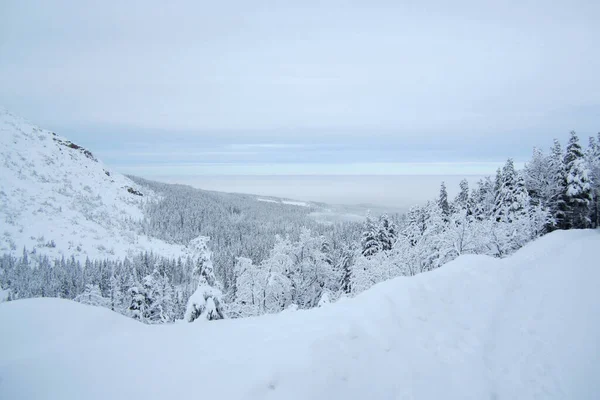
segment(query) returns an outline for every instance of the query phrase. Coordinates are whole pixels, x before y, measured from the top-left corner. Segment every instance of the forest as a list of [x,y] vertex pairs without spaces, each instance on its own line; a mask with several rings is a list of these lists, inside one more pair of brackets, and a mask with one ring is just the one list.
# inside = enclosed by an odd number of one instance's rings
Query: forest
[[481,254],[504,258],[534,239],[554,230],[597,228],[600,223],[600,137],[590,137],[587,147],[582,146],[576,132],[571,132],[565,149],[557,139],[547,153],[537,147],[523,169],[518,171],[510,158],[494,176],[481,179],[473,188],[463,179],[458,195],[450,200],[445,184],[441,182],[439,196],[413,208],[404,215],[368,216],[363,224],[353,222],[322,224],[310,218],[304,207],[279,207],[247,197],[200,191],[186,186],[165,184],[134,178],[136,182],[161,193],[162,199],[147,205],[141,226],[144,233],[174,243],[184,244],[194,251],[185,258],[171,259],[147,252],[120,260],[87,260],[83,263],[72,258],[49,259],[25,248],[20,258],[5,254],[0,259],[0,286],[9,290],[10,300],[34,297],[60,297],[107,308],[149,324],[168,323],[181,320],[236,318],[323,306],[346,296],[353,296],[380,282],[400,276],[410,276],[435,269],[463,254]]

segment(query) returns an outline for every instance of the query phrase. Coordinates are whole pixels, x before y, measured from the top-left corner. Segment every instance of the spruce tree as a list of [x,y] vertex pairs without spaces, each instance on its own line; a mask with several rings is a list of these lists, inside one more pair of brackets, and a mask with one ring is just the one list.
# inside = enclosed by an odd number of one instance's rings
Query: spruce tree
[[459,185],[460,189],[459,193],[454,201],[456,210],[458,211],[467,210],[469,203],[469,185],[467,179],[462,179]]
[[380,216],[378,223],[378,238],[380,249],[383,251],[387,251],[391,250],[396,240],[397,236],[395,225],[389,218],[386,214]]
[[379,238],[379,230],[377,225],[368,213],[365,223],[361,241],[362,249],[362,255],[366,257],[372,256],[382,250],[382,247]]
[[598,133],[598,140],[594,137],[590,137],[586,157],[591,176],[590,174],[590,180],[592,187],[592,197],[591,212],[590,216],[592,228],[596,228],[600,226],[600,133]]
[[566,204],[565,202],[566,180],[565,168],[563,151],[560,142],[556,139],[554,139],[554,143],[549,158],[549,168],[550,182],[548,206],[553,223],[548,226],[548,230],[557,229],[565,229]]
[[565,185],[566,189],[564,194],[566,207],[566,218],[565,228],[569,229],[573,228],[578,229],[589,227],[590,223],[589,213],[592,200],[592,191],[589,178],[590,172],[585,161],[583,152],[576,133],[572,130],[564,160],[564,164],[566,168]]
[[447,189],[444,181],[441,184],[439,197],[438,200],[438,204],[445,218],[447,218],[450,214],[450,206],[448,200],[448,196]]
[[197,319],[208,320],[214,320],[226,318],[222,305],[222,293],[214,275],[213,265],[211,259],[211,253],[207,245],[209,238],[205,237],[199,237],[191,241],[190,245],[198,256],[192,274],[193,280],[198,283],[195,291],[190,297],[188,301],[184,318],[188,322],[192,322]]

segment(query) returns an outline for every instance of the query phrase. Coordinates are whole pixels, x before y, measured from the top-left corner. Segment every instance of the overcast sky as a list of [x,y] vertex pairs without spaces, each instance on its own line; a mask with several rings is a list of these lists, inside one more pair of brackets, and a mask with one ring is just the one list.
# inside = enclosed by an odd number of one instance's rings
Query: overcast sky
[[145,176],[211,174],[273,174],[488,173],[509,156],[524,162],[534,145],[550,146],[552,137],[565,138],[572,128],[585,137],[600,130],[600,1],[257,1],[51,1],[1,0],[0,5],[0,104],[44,127],[50,128],[90,148],[109,165]]

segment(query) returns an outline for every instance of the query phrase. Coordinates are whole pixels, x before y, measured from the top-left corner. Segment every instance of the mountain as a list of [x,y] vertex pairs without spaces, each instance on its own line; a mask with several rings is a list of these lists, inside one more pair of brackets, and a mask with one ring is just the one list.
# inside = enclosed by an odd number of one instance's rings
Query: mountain
[[92,258],[119,258],[150,250],[165,256],[176,256],[184,250],[181,245],[170,244],[140,233],[144,203],[160,198],[152,190],[145,188],[106,166],[88,150],[55,133],[35,126],[3,109],[0,109],[0,220],[2,224],[0,235],[0,253],[19,253],[24,248],[52,256],[75,256],[79,259]]
[[[335,206],[253,195],[213,192],[182,185],[166,184],[123,175],[105,165],[89,150],[55,133],[38,127],[0,108],[0,221],[4,222],[0,234],[0,254],[20,255],[25,247],[29,254],[46,255],[53,258],[74,256],[78,260],[124,259],[146,251],[168,258],[184,257],[193,253],[186,245],[197,236],[209,236],[218,278],[227,286],[237,257],[249,257],[257,263],[268,257],[277,236],[297,238],[302,228],[308,228],[327,237],[334,246],[358,234],[359,223],[363,218],[357,212]],[[342,229],[334,224],[345,224]]]
[[556,231],[524,247],[511,257],[500,259],[483,256],[463,256],[437,270],[410,277],[401,277],[382,283],[355,297],[308,311],[287,312],[253,318],[149,327],[107,310],[59,299],[29,299],[0,304],[0,398],[39,399],[221,398],[228,399],[362,399],[366,398],[465,399],[594,399],[600,397],[600,358],[597,347],[600,334],[600,306],[596,287],[600,277],[596,250],[600,240],[599,231]]

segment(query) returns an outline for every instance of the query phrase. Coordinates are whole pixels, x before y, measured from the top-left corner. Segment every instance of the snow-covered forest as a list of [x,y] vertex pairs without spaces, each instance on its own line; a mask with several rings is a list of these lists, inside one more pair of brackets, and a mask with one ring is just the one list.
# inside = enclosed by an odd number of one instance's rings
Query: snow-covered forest
[[142,225],[144,234],[172,243],[188,246],[191,252],[176,258],[145,252],[128,258],[79,261],[74,257],[50,258],[25,248],[20,257],[5,253],[0,262],[0,287],[9,290],[9,300],[33,297],[61,297],[108,308],[147,323],[164,323],[179,320],[235,318],[317,307],[362,292],[377,283],[394,277],[412,275],[435,269],[463,254],[485,254],[500,258],[509,255],[530,241],[553,230],[598,227],[600,222],[600,138],[591,137],[587,146],[582,146],[575,132],[571,132],[565,149],[557,139],[547,153],[537,148],[523,170],[517,170],[510,158],[494,177],[482,178],[473,189],[463,180],[457,197],[449,200],[445,184],[441,183],[439,196],[426,204],[415,206],[404,216],[367,216],[365,224],[349,223],[321,224],[309,218],[304,207],[287,207],[285,217],[276,206],[241,196],[199,191],[185,186],[164,184],[133,178],[140,185],[160,194],[160,198],[146,203]]

